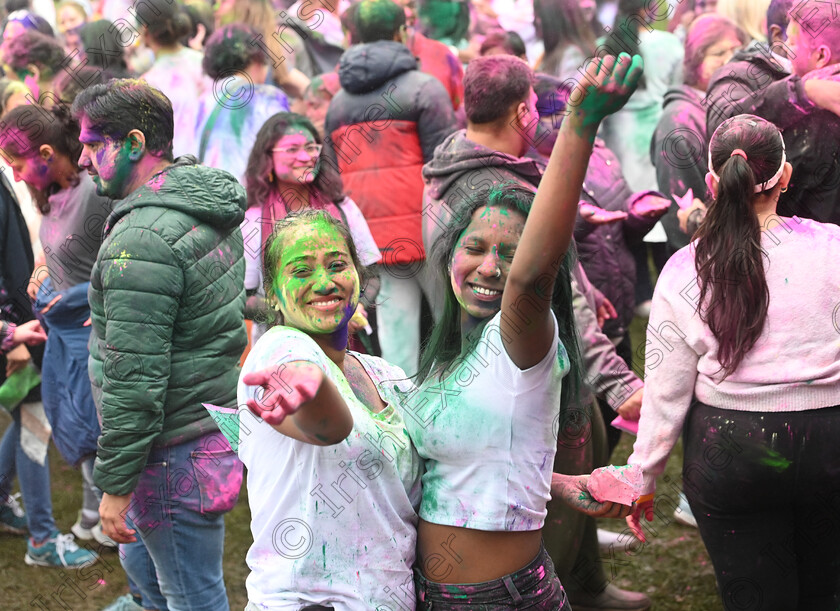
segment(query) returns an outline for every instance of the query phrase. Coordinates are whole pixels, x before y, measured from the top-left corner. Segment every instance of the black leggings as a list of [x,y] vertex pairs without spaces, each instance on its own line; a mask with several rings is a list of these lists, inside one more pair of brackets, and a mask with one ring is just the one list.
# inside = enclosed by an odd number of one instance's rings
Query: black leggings
[[715,570],[718,588],[727,611],[835,611],[840,608],[840,406],[800,412],[750,412],[720,409],[694,402],[684,428],[683,486]]

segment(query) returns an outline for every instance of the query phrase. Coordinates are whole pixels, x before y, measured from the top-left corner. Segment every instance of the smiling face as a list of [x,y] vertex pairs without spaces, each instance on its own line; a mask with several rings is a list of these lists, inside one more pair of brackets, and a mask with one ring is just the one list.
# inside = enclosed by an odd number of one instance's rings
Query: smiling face
[[525,224],[525,217],[519,213],[505,208],[484,206],[474,212],[470,223],[458,239],[451,258],[450,280],[453,292],[462,309],[462,315],[481,320],[491,317],[501,309],[502,295],[510,265]]
[[278,183],[309,184],[315,180],[315,169],[318,159],[318,153],[306,152],[314,147],[319,147],[313,134],[306,129],[297,127],[289,127],[284,134],[275,144],[272,153],[274,178]]
[[86,116],[82,116],[80,134],[79,139],[83,147],[79,162],[80,167],[87,170],[92,177],[96,187],[97,194],[114,199],[122,199],[128,195],[127,191],[132,175],[133,167],[126,142],[119,142],[101,134],[91,126]]
[[274,293],[279,302],[285,325],[301,330],[309,334],[323,335],[343,331],[346,335],[347,325],[358,305],[360,292],[360,281],[346,242],[334,227],[325,221],[318,220],[310,223],[300,223],[286,230],[280,238],[282,251],[273,282]]

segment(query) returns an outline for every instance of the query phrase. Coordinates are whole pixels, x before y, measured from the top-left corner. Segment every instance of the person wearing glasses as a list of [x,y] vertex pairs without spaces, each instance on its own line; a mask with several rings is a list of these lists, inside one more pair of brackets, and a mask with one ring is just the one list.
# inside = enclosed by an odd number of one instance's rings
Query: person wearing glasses
[[[280,112],[268,119],[258,133],[248,161],[245,177],[248,207],[242,227],[245,244],[246,271],[245,282],[248,298],[245,317],[258,321],[265,320],[267,312],[266,301],[262,293],[263,277],[261,266],[263,248],[278,222],[290,213],[312,208],[324,210],[347,226],[358,248],[360,262],[365,268],[380,261],[381,255],[364,217],[355,202],[344,194],[341,178],[334,164],[322,161],[322,140],[316,128],[305,116],[296,113]],[[363,302],[371,303],[375,296],[375,279],[371,278],[365,288]],[[265,330],[262,324],[254,325],[252,340],[256,342]]]

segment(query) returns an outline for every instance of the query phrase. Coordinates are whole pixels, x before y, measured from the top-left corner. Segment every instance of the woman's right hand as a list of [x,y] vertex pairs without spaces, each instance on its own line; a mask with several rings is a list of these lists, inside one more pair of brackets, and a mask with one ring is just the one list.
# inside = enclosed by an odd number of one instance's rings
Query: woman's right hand
[[257,372],[246,374],[243,378],[244,384],[262,387],[264,391],[258,401],[253,399],[248,399],[245,404],[254,414],[274,426],[281,424],[287,417],[297,412],[302,405],[314,398],[324,378],[324,372],[314,364],[305,362],[294,362],[275,369],[267,369]]

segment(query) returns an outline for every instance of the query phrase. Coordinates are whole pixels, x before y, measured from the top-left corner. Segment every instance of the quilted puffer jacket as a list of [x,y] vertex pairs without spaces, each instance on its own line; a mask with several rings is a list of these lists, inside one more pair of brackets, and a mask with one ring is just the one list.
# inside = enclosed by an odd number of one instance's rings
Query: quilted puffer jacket
[[450,98],[443,86],[435,77],[419,72],[416,60],[405,45],[392,41],[379,41],[374,43],[354,45],[342,55],[339,70],[340,90],[331,101],[325,122],[325,147],[330,158],[335,160],[340,171],[346,194],[359,205],[387,266],[423,260],[421,225],[423,190],[422,165],[432,158],[436,146],[455,129],[456,122]]
[[234,407],[239,370],[237,363],[246,345],[243,240],[239,227],[246,207],[245,190],[226,172],[198,165],[194,157],[182,157],[115,206],[104,227],[104,240],[91,273],[89,295],[92,323],[89,369],[95,399],[102,426],[93,481],[108,494],[123,495],[133,491],[152,447],[181,443],[218,430],[202,402]]

